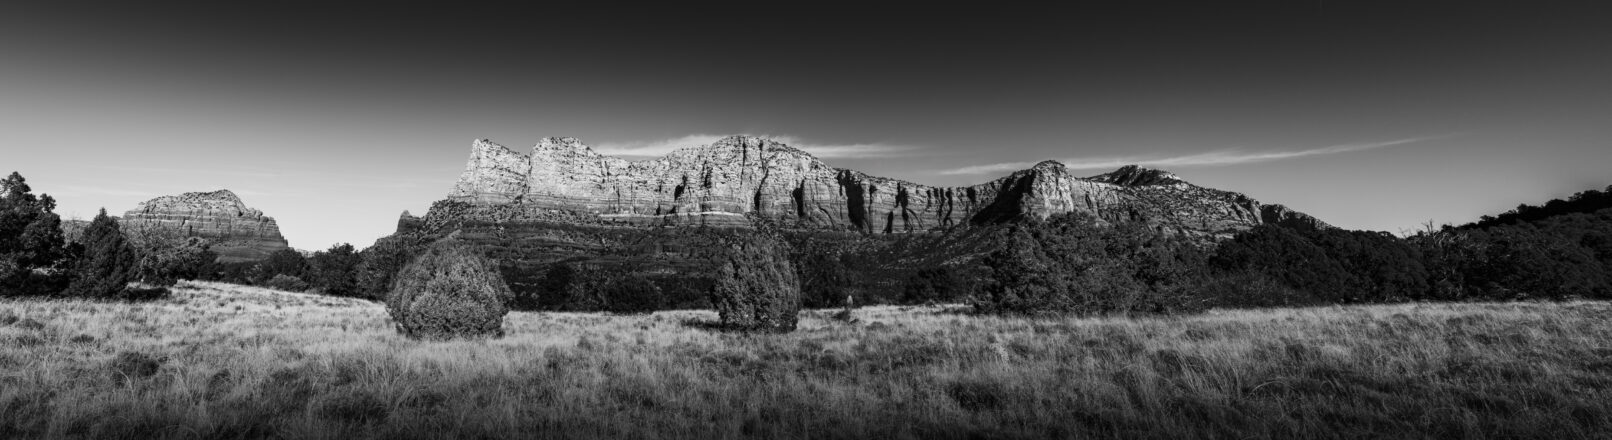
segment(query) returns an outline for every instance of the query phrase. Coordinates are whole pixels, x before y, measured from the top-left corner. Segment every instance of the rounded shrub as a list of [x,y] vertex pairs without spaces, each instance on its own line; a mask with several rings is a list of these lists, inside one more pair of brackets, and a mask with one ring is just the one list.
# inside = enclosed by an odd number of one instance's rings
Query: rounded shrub
[[790,260],[787,245],[775,236],[759,232],[737,234],[724,241],[724,249],[716,258],[716,276],[709,292],[712,305],[718,311],[723,326],[740,329],[786,332],[796,329],[798,311],[801,307],[801,287],[794,268]]
[[399,272],[386,302],[388,310],[401,334],[418,339],[447,339],[457,337],[502,337],[503,318],[509,312],[506,304],[513,295],[500,276],[495,264],[466,244],[452,238],[434,243]]

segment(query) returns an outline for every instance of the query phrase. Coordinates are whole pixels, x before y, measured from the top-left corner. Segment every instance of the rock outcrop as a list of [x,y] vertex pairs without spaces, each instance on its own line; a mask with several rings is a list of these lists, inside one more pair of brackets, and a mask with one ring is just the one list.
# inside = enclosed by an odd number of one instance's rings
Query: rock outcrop
[[1093,177],[1076,177],[1059,162],[1048,161],[990,182],[962,187],[929,186],[832,167],[805,152],[768,139],[732,135],[707,146],[682,149],[656,159],[631,161],[599,154],[574,138],[545,138],[527,154],[484,140],[475,141],[468,165],[447,198],[480,206],[512,206],[536,213],[565,212],[614,223],[644,226],[707,225],[744,225],[746,212],[769,217],[788,228],[886,233],[930,232],[969,224],[981,224],[1082,211],[1106,221],[1139,221],[1186,233],[1224,236],[1264,222],[1259,203],[1240,194],[1198,187],[1167,172],[1132,166]]
[[1334,227],[1310,215],[1293,210],[1281,204],[1273,204],[1261,206],[1261,219],[1263,223],[1276,224],[1292,228],[1325,229]]
[[122,220],[125,228],[156,228],[172,231],[187,236],[203,237],[212,242],[212,250],[219,255],[219,262],[240,262],[261,260],[273,252],[288,248],[288,243],[281,235],[275,220],[256,209],[249,208],[232,191],[221,190],[210,192],[194,192],[156,198],[140,203],[136,208],[125,213]]

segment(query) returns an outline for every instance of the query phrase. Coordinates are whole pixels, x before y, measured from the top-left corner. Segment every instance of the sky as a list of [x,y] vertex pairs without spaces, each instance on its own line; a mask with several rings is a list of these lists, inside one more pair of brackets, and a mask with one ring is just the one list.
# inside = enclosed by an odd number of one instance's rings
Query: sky
[[548,136],[574,136],[606,153],[642,158],[732,134],[767,135],[813,152],[832,165],[936,186],[981,183],[1050,158],[1094,176],[1130,162],[1168,170],[1197,185],[1245,193],[1265,203],[1280,203],[1345,228],[1402,232],[1429,221],[1454,224],[1612,183],[1612,15],[1590,3],[1301,1],[1272,2],[1116,2],[1069,9],[775,5],[552,8],[331,2],[124,2],[125,6],[53,0],[0,4],[0,172],[19,171],[36,191],[54,195],[64,218],[90,218],[102,207],[115,215],[159,195],[229,189],[276,220],[293,247],[316,251],[344,241],[363,248],[392,231],[402,210],[418,214],[445,196],[464,167],[473,139],[486,138],[521,151]]

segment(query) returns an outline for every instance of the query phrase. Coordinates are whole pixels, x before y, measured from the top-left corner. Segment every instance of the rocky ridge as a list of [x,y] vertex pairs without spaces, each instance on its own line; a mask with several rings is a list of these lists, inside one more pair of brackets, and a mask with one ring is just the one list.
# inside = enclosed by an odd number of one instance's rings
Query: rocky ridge
[[1017,221],[1080,212],[1106,223],[1142,223],[1157,230],[1210,239],[1223,238],[1264,223],[1313,219],[1276,205],[1264,205],[1241,194],[1200,187],[1167,172],[1132,166],[1096,176],[1078,177],[1062,164],[1051,160],[982,184],[951,187],[923,185],[830,166],[805,152],[762,137],[730,136],[708,145],[677,150],[659,158],[635,161],[602,155],[574,138],[546,138],[524,154],[487,140],[475,140],[467,166],[446,198],[438,201],[422,217],[403,212],[396,233],[376,245],[406,250],[450,235],[474,244],[499,262],[501,274],[517,296],[542,302],[565,297],[572,274],[634,273],[655,279],[672,308],[709,308],[704,292],[711,282],[710,247],[717,237],[764,222],[777,228],[798,254],[799,264],[845,271],[855,295],[900,296],[901,282],[920,269],[942,267],[975,272],[979,260],[1005,245],[1006,226]]
[[276,221],[259,210],[246,206],[237,195],[227,189],[210,192],[195,192],[159,197],[140,203],[136,208],[125,213],[122,220],[125,228],[158,228],[189,236],[203,237],[212,242],[212,250],[219,255],[219,262],[240,262],[261,260],[273,252],[288,248],[288,243],[281,235]]
[[743,226],[747,212],[765,216],[789,228],[884,233],[931,232],[959,226],[1082,212],[1106,221],[1144,221],[1159,228],[1197,235],[1225,236],[1283,216],[1241,194],[1199,187],[1166,172],[1131,165],[1099,176],[1076,177],[1062,164],[1052,160],[986,183],[956,187],[928,186],[829,166],[808,153],[769,139],[734,135],[705,146],[680,149],[659,158],[630,161],[597,153],[575,138],[545,138],[525,154],[486,140],[475,140],[468,164],[447,199],[484,207],[500,206],[545,219],[562,212],[610,223],[644,226],[708,225]]

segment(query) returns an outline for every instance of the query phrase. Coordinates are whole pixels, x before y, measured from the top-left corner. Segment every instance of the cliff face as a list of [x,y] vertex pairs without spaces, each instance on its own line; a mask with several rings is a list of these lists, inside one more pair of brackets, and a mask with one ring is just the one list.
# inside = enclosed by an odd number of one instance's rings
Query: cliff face
[[1053,160],[982,184],[953,187],[928,186],[831,167],[803,151],[767,139],[733,136],[706,146],[678,150],[660,158],[632,161],[601,155],[574,138],[546,138],[525,154],[482,139],[475,142],[467,166],[450,193],[421,217],[406,212],[398,219],[399,238],[423,242],[450,235],[475,243],[499,261],[505,280],[517,294],[542,298],[566,294],[550,271],[559,264],[578,268],[632,271],[655,278],[675,308],[707,307],[702,291],[713,270],[701,256],[709,246],[709,234],[725,234],[726,228],[686,228],[681,226],[751,227],[753,215],[777,225],[798,251],[827,255],[845,265],[860,290],[898,292],[904,279],[918,269],[942,266],[964,268],[1004,245],[1000,224],[1075,212],[1088,214],[1106,223],[1139,222],[1160,230],[1198,237],[1225,237],[1263,223],[1308,218],[1279,207],[1267,207],[1241,194],[1196,186],[1166,172],[1131,166],[1098,176],[1078,177]]
[[745,225],[744,213],[756,213],[795,229],[854,231],[869,233],[901,233],[934,231],[956,226],[1083,212],[1107,221],[1139,221],[1185,233],[1223,236],[1262,223],[1261,204],[1242,195],[1194,186],[1167,172],[1129,166],[1108,174],[1084,178],[1072,175],[1063,165],[1051,160],[987,183],[958,187],[935,187],[833,168],[803,151],[766,139],[733,135],[706,146],[678,150],[660,158],[634,162],[598,154],[574,138],[547,138],[526,155],[483,139],[473,143],[471,158],[447,199],[482,206],[516,206],[532,212],[567,212],[613,223],[644,226],[707,225]]
[[213,243],[212,250],[218,254],[220,262],[239,262],[265,259],[272,252],[288,248],[288,243],[281,235],[274,219],[264,215],[261,211],[247,207],[235,194],[226,189],[212,192],[195,192],[155,198],[141,203],[134,209],[125,213],[122,221],[128,228],[158,228],[170,230],[188,236],[197,236],[206,238]]

